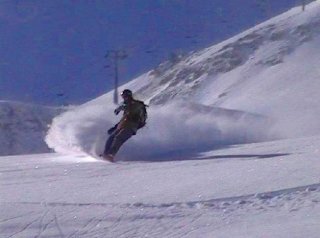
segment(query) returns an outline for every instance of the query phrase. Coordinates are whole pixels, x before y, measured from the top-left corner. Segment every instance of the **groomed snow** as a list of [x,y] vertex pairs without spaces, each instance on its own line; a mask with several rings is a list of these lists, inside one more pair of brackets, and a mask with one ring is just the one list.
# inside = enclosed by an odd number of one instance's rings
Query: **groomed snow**
[[120,162],[115,164],[94,160],[90,157],[50,154],[9,157],[1,157],[1,219],[0,234],[4,237],[110,237],[288,237],[319,237],[320,203],[320,180],[319,176],[320,166],[320,137],[306,138],[240,145],[201,154],[200,158],[174,160],[165,162]]
[[[162,237],[255,238],[318,238],[320,233],[320,151],[318,95],[320,71],[316,66],[319,61],[319,43],[320,1],[309,4],[305,13],[296,8],[218,45],[193,55],[181,62],[158,73],[150,72],[132,81],[121,88],[132,88],[136,96],[150,103],[148,125],[122,147],[116,159],[117,163],[110,163],[94,158],[102,151],[108,128],[120,119],[113,115],[112,92],[62,114],[54,119],[46,138],[48,145],[58,153],[48,154],[1,157],[0,180],[0,237],[17,237],[22,238],[39,237],[96,237]],[[207,62],[217,64],[202,71]],[[194,71],[188,71],[191,63],[196,64]],[[178,76],[182,71],[187,80],[181,80]]]

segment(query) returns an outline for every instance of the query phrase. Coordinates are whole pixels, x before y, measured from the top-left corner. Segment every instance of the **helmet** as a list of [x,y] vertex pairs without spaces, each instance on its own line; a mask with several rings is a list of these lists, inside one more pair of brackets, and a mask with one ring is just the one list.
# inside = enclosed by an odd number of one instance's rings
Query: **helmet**
[[121,94],[122,97],[132,97],[132,91],[128,89],[125,89]]

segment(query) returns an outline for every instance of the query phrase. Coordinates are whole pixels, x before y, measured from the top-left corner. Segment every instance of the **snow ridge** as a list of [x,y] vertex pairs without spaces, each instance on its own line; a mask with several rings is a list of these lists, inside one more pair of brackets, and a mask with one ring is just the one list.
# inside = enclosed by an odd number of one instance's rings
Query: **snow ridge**
[[314,39],[320,32],[319,2],[310,4],[310,10],[307,14],[302,12],[300,8],[295,8],[292,10],[242,33],[217,45],[208,48],[181,59],[177,62],[165,62],[157,68],[149,72],[148,76],[151,83],[137,91],[148,96],[153,104],[162,104],[168,102],[174,98],[194,99],[192,96],[202,89],[201,85],[207,85],[207,81],[216,80],[219,75],[228,73],[243,65],[250,63],[254,67],[258,68],[263,67],[268,67],[283,63],[286,57],[294,52],[301,45]]

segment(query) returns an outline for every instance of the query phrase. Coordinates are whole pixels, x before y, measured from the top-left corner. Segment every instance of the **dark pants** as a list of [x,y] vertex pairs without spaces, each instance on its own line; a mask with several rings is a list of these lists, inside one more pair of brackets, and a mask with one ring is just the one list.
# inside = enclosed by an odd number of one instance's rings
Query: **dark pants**
[[128,128],[123,128],[125,129],[117,129],[111,134],[110,135],[106,143],[104,153],[105,155],[110,154],[115,155],[123,144],[124,143],[132,136],[135,134],[133,130]]

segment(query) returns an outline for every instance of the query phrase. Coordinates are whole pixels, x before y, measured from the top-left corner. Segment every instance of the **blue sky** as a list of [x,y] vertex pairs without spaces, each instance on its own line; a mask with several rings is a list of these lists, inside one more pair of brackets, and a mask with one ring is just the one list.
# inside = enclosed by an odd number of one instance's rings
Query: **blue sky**
[[283,0],[279,1],[265,0],[112,0],[0,0],[0,100],[15,100],[50,105],[81,103],[96,97],[111,89],[113,85],[113,70],[103,67],[110,64],[104,57],[108,50],[125,49],[128,53],[129,57],[121,63],[120,74],[121,84],[141,74],[167,59],[171,52],[187,52],[203,48],[226,39],[295,5],[299,4],[300,0]]

